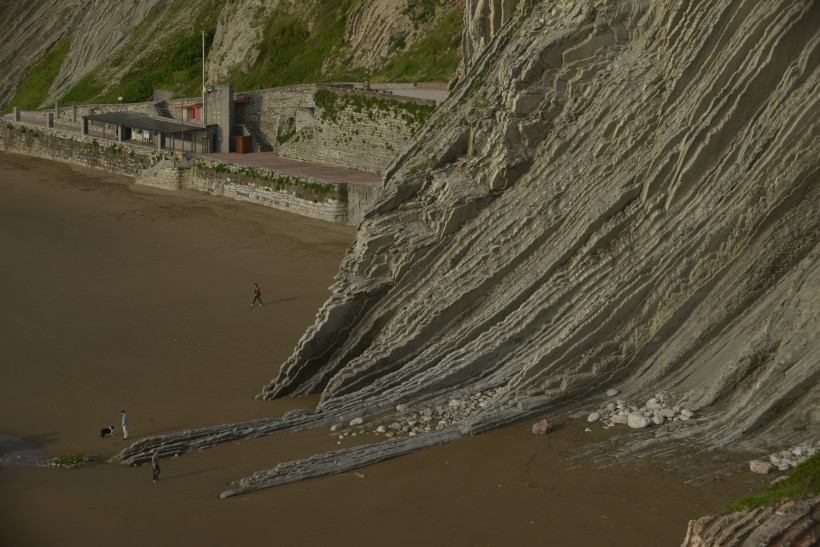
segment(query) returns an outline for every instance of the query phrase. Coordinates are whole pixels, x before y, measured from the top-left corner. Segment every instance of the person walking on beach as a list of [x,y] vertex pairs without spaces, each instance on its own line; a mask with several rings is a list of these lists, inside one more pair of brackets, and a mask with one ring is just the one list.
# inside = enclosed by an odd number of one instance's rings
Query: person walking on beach
[[127,439],[128,437],[128,417],[125,410],[123,410],[125,409],[121,410],[121,425],[123,433],[123,439]]
[[261,291],[257,283],[254,283],[254,298],[251,305],[254,306],[257,301],[259,302],[260,306],[262,306],[261,293]]
[[156,448],[153,453],[151,460],[153,471],[153,482],[155,483],[158,481],[160,473],[160,465],[159,450],[160,449]]

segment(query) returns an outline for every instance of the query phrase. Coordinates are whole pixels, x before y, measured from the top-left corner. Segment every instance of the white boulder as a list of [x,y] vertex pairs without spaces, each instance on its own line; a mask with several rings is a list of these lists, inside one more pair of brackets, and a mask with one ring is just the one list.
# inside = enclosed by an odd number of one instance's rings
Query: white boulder
[[632,428],[643,428],[647,427],[651,424],[651,420],[639,412],[633,412],[628,416],[627,421],[627,425]]

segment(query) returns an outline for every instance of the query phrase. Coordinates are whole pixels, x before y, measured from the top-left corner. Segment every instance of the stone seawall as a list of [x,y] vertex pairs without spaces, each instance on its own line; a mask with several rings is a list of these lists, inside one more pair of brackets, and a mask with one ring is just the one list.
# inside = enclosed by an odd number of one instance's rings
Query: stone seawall
[[333,222],[348,223],[347,184],[323,182],[307,177],[298,177],[263,168],[255,168],[200,158],[193,162],[192,167],[181,178],[182,187],[206,192],[213,195],[220,195],[234,199],[258,204],[278,209],[287,210],[300,215]]
[[184,168],[180,168],[175,160],[170,160],[164,159],[156,165],[148,169],[144,169],[136,179],[137,184],[170,190],[180,190],[183,186],[183,179],[187,170]]
[[169,155],[142,146],[97,139],[75,133],[24,123],[5,122],[0,129],[0,150],[83,166],[134,177],[136,183],[170,190],[188,188],[288,211],[313,218],[353,225],[359,224],[369,203],[373,200],[379,189],[368,185],[351,184],[326,182],[307,177],[290,175],[271,170],[218,161],[202,157],[186,163],[174,162]]
[[129,144],[97,139],[77,133],[54,129],[48,129],[33,124],[4,122],[0,134],[0,150],[88,167],[128,176],[138,176],[142,171],[156,164],[163,157],[156,150]]

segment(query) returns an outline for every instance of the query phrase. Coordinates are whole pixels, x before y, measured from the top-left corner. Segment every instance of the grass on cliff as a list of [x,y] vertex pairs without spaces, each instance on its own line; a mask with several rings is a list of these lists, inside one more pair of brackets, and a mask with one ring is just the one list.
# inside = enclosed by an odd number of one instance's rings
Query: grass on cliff
[[[355,0],[318,0],[313,13],[306,17],[281,7],[273,9],[263,27],[259,55],[254,65],[245,73],[236,68],[230,75],[236,90],[253,90],[304,83],[350,81],[363,81],[366,77],[365,68],[351,66],[351,58],[345,56],[344,37],[348,19],[357,3]],[[454,75],[461,59],[460,45],[463,26],[463,8],[449,13],[419,41],[398,55],[383,68],[372,75],[373,81],[449,81]],[[404,12],[416,25],[432,19],[435,9],[434,0],[411,0]],[[307,20],[313,20],[313,27],[308,27]]]
[[[332,56],[343,43],[346,25],[354,4],[354,0],[318,0],[314,12],[307,17],[294,13],[292,7],[278,7],[272,10],[264,25],[259,55],[255,63],[246,74],[236,69],[230,74],[236,90],[254,90],[295,84],[328,81],[329,75],[323,74],[323,66],[328,58]],[[343,69],[332,76],[338,79],[354,76],[349,72]],[[312,28],[308,27],[307,19],[313,20]]]
[[24,110],[33,110],[39,108],[48,96],[49,91],[69,50],[70,40],[66,38],[60,42],[35,65],[31,68],[26,77],[11,100],[3,108],[7,111],[16,105]]
[[[140,102],[151,99],[154,89],[167,89],[179,96],[198,96],[201,92],[202,51],[201,30],[205,30],[205,42],[206,56],[211,47],[222,2],[218,0],[201,1],[177,0],[155,11],[136,28],[129,43],[75,84],[61,100],[64,104],[101,103],[115,103],[118,97],[123,97],[123,102]],[[135,56],[135,52],[139,52],[135,62],[129,66],[124,75],[111,85],[112,75],[131,62]]]
[[412,45],[404,52],[396,56],[383,68],[373,75],[374,81],[399,81],[404,82],[441,81],[446,82],[452,79],[461,60],[461,53],[460,49],[463,26],[463,8],[455,10],[443,17],[439,24],[428,32],[425,37]]
[[788,478],[769,487],[767,491],[760,495],[744,498],[740,500],[727,509],[727,513],[757,508],[785,498],[795,499],[808,495],[820,495],[820,453],[815,455],[796,467]]

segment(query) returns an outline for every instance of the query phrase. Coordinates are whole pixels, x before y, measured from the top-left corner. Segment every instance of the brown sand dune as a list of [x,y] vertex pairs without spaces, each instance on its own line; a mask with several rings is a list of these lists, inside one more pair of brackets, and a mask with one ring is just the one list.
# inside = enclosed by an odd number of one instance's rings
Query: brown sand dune
[[[202,426],[279,415],[289,408],[313,408],[316,398],[265,403],[252,399],[290,353],[322,302],[343,254],[354,238],[354,230],[261,207],[185,191],[174,193],[135,187],[129,179],[21,156],[0,154],[0,368],[0,433],[27,439],[52,455],[72,453],[95,454],[102,462],[138,437]],[[284,461],[335,448],[337,439],[324,430],[280,434],[162,460],[161,481],[152,484],[150,467],[131,468],[103,463],[76,470],[0,466],[0,546],[248,545],[679,545],[689,519],[722,510],[730,501],[761,487],[763,479],[743,473],[701,488],[686,485],[661,462],[598,470],[587,459],[565,460],[590,440],[603,440],[610,434],[598,428],[587,434],[581,421],[564,424],[545,437],[531,435],[524,423],[338,476],[306,481],[223,501],[216,496],[233,480]],[[99,428],[118,423],[121,407],[129,412],[131,438],[99,439]],[[251,308],[253,282],[261,284],[264,308]]]

